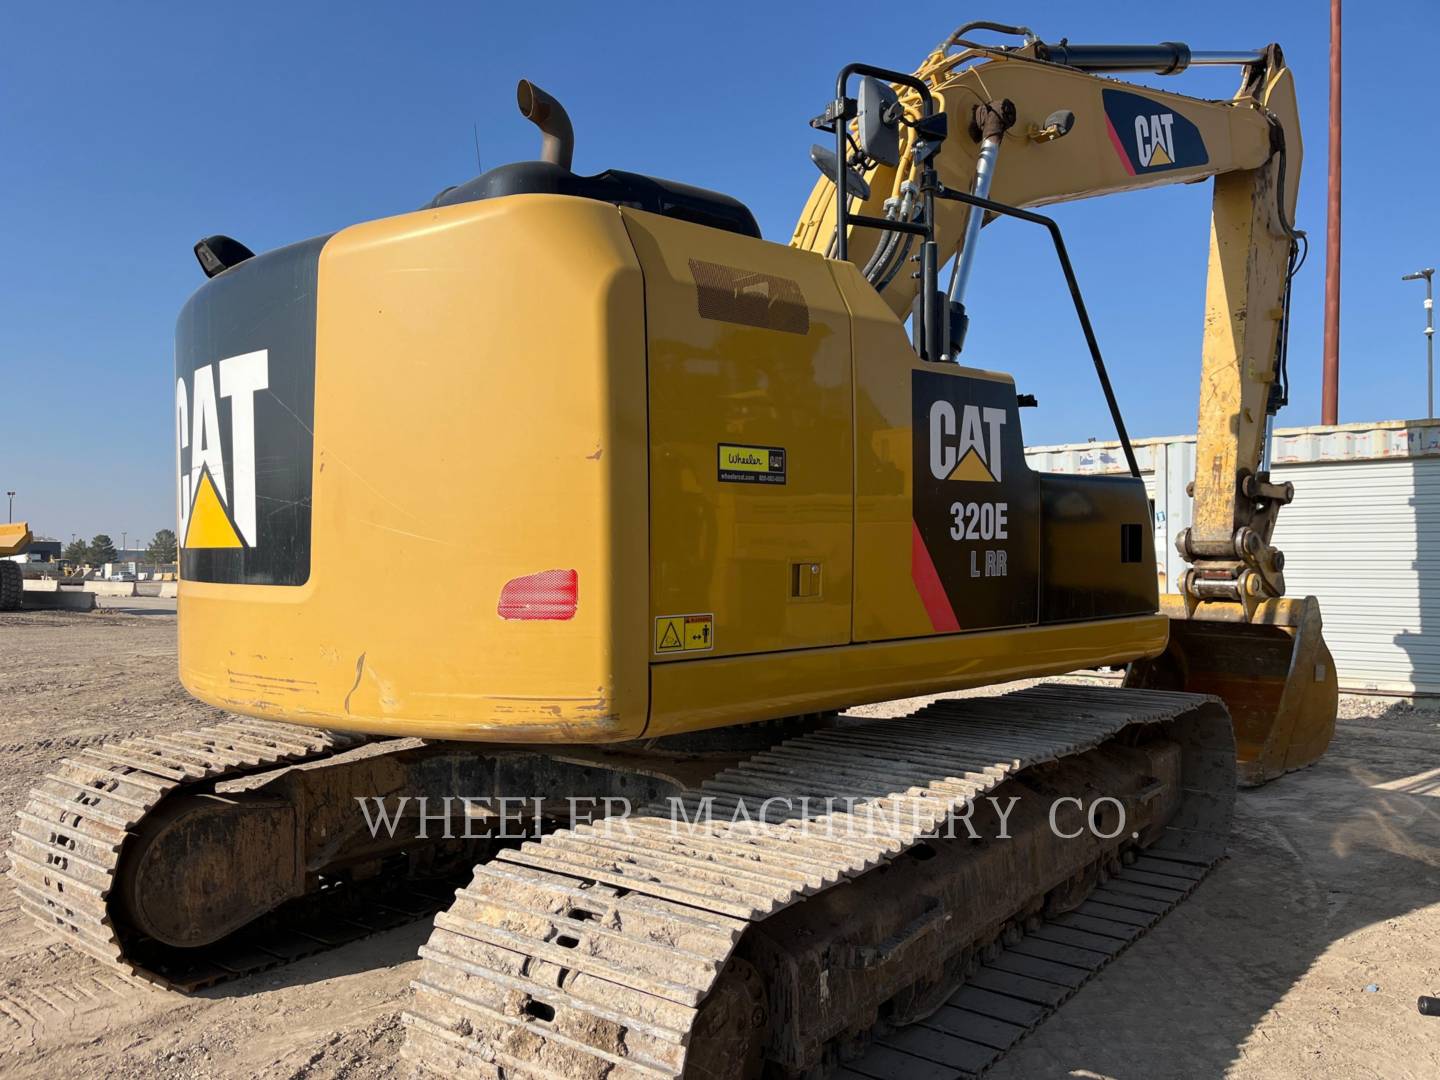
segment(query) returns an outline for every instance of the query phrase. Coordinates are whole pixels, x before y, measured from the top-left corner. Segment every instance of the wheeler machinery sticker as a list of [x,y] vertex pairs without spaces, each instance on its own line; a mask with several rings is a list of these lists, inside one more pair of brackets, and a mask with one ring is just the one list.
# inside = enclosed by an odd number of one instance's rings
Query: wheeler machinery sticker
[[779,484],[786,484],[786,453],[785,448],[722,443],[717,446],[718,480],[725,482]]
[[912,576],[937,632],[1026,624],[1035,620],[1037,608],[1038,562],[1038,479],[1025,463],[1013,383],[920,369],[912,373],[913,432],[913,512]]
[[1102,94],[1110,138],[1129,174],[1140,175],[1158,171],[1200,166],[1208,163],[1208,154],[1198,127],[1184,116],[1156,101],[1142,95],[1104,87]]
[[654,651],[659,654],[705,651],[713,651],[714,645],[713,613],[663,616],[655,619],[655,638]]
[[315,359],[315,294],[319,253],[325,237],[245,260],[202,286],[183,309],[176,331],[175,433],[177,445],[177,497],[182,579],[231,584],[300,585],[309,579]]

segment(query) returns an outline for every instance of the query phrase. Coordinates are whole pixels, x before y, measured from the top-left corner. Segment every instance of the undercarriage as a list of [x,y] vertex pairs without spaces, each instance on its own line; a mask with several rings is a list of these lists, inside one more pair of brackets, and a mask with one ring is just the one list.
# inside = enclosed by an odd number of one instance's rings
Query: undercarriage
[[117,967],[178,990],[195,990],[438,911],[407,1015],[407,1055],[422,1075],[727,1078],[820,1075],[943,1006],[953,1021],[956,992],[989,995],[978,1010],[959,1010],[972,1032],[950,1047],[966,1061],[991,1058],[1060,1003],[1065,982],[1080,981],[1185,891],[1223,851],[1233,796],[1235,751],[1226,713],[1214,699],[1162,692],[1045,686],[1001,697],[941,701],[898,721],[814,717],[737,729],[723,737],[559,750],[371,739],[241,720],[188,735],[126,740],[81,752],[48,775],[21,815],[13,872],[25,909],[77,946]]

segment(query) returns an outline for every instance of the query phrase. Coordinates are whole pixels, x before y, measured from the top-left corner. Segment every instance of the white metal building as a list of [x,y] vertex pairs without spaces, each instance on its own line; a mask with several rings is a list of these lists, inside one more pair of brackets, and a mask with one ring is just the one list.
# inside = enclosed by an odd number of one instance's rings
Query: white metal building
[[[1440,421],[1421,420],[1277,429],[1272,444],[1272,479],[1295,484],[1296,499],[1280,513],[1274,542],[1285,554],[1287,594],[1319,597],[1326,641],[1333,653],[1342,689],[1405,694],[1440,694]],[[1137,440],[1133,444],[1154,508],[1157,561],[1162,588],[1173,592],[1185,564],[1173,546],[1174,537],[1191,522],[1191,501],[1184,490],[1195,474],[1195,436]],[[1128,469],[1117,441],[1028,448],[1029,465],[1040,471],[1124,474]]]

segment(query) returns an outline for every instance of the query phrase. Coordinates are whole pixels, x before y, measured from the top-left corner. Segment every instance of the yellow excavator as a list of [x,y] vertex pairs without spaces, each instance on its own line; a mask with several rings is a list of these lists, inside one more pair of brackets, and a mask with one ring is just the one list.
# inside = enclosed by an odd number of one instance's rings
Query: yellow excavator
[[[406,1057],[427,1076],[624,1078],[818,1076],[945,1005],[946,1041],[925,1060],[979,1071],[1192,887],[1223,851],[1237,782],[1260,783],[1323,754],[1336,716],[1336,682],[1314,599],[1288,600],[1271,530],[1292,489],[1266,472],[1266,426],[1285,398],[1288,297],[1304,240],[1292,223],[1301,152],[1293,83],[1279,48],[1206,54],[1185,47],[1048,44],[1021,27],[968,24],[910,73],[848,64],[814,125],[834,141],[811,152],[822,172],[789,245],[766,242],[743,204],[714,192],[627,172],[573,173],[570,119],[550,95],[521,81],[518,106],[543,132],[541,159],[498,167],[410,212],[261,254],[220,235],[195,246],[207,279],[179,316],[176,353],[180,677],[191,693],[237,718],[193,732],[130,738],[76,751],[33,789],[10,850],[22,907],[66,941],[127,972],[184,991],[250,973],[440,908],[406,1009]],[[1047,203],[1211,177],[1215,177],[1193,526],[1179,541],[1190,566],[1172,597],[1157,595],[1151,514],[1076,276]],[[1130,478],[1040,474],[1026,465],[1019,410],[1035,403],[1006,375],[962,364],[967,286],[982,251],[1013,229],[1039,227],[1052,237],[1080,330],[1133,468]],[[931,702],[890,721],[838,715],[851,706],[1127,664],[1127,686],[1056,684]],[[1205,101],[1102,77],[1127,72],[1178,74],[1193,64],[1235,64],[1242,82],[1232,101]],[[463,580],[373,572],[404,551],[473,567]]]
[[26,522],[0,524],[0,611],[18,611],[23,605],[23,574],[20,564],[8,557],[22,554],[27,550],[33,539],[32,532]]

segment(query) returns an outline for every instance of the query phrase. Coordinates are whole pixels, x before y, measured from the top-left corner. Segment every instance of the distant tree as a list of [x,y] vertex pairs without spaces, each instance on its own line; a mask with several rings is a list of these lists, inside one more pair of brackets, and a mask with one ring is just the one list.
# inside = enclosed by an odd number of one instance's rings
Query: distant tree
[[89,547],[89,557],[92,564],[101,565],[117,561],[118,555],[117,551],[110,536],[106,534],[97,534],[91,541]]
[[177,541],[176,534],[169,528],[157,531],[147,548],[147,555],[153,563],[172,563],[176,561],[177,553]]
[[90,547],[84,540],[75,540],[65,547],[62,556],[64,561],[78,565],[90,563]]

